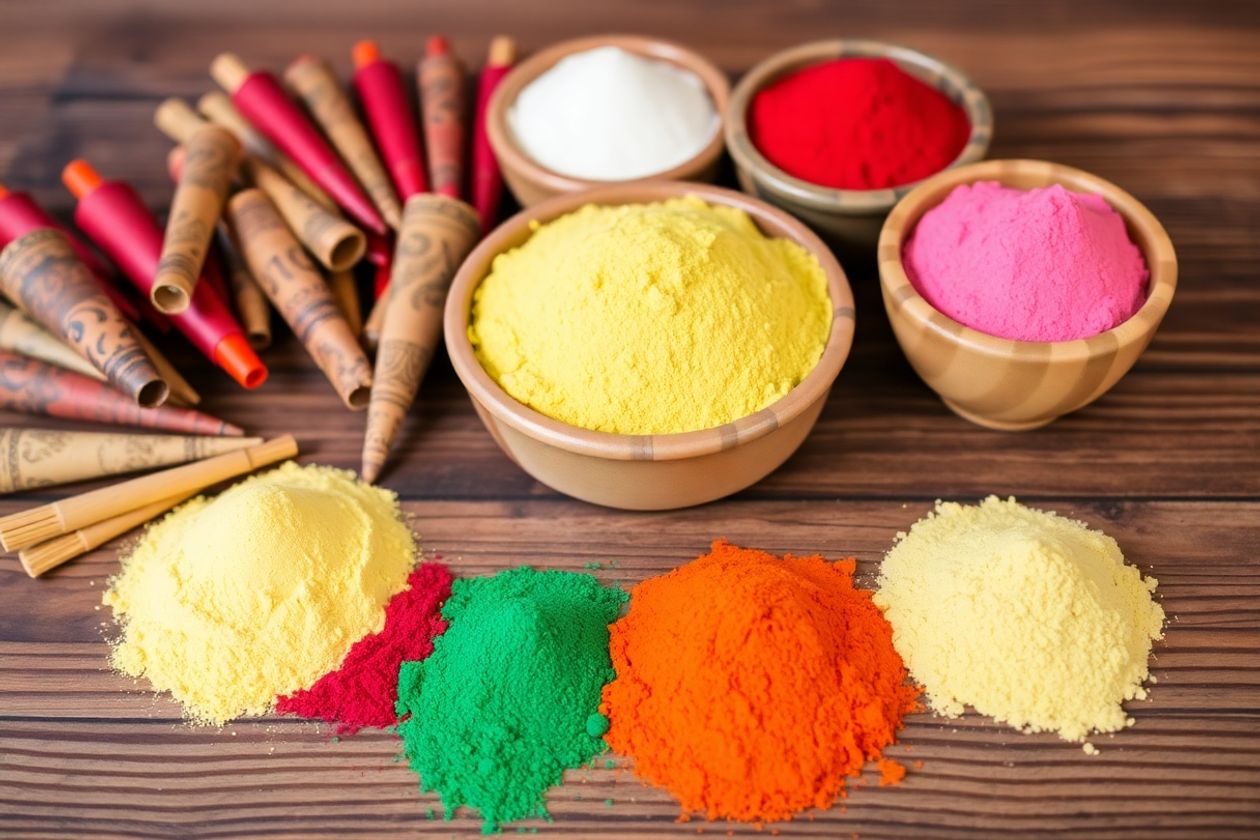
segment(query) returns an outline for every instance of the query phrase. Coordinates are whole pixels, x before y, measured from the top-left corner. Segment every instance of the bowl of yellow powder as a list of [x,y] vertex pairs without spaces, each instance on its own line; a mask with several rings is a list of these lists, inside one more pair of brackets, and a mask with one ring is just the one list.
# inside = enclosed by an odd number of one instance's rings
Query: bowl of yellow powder
[[821,240],[791,216],[747,195],[707,185],[660,181],[623,184],[558,196],[521,212],[491,233],[463,264],[450,289],[444,322],[448,352],[485,425],[506,454],[540,482],[579,499],[625,509],[667,509],[703,503],[742,490],[774,470],[797,449],[814,424],[849,351],[854,329],[853,299],[844,271]]

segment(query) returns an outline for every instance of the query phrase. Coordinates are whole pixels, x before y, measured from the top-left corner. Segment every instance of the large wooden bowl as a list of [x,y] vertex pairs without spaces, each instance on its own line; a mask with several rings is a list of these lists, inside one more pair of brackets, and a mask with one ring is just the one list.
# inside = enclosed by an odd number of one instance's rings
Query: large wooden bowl
[[[1034,429],[1089,404],[1107,392],[1130,369],[1150,341],[1170,305],[1176,285],[1177,263],[1172,243],[1161,224],[1140,202],[1114,184],[1078,169],[1038,160],[996,160],[945,171],[923,182],[894,208],[884,225],[877,249],[883,301],[899,344],[919,376],[960,416],[987,427],[1006,430]],[[1131,318],[1111,330],[1089,338],[1062,342],[1031,342],[995,337],[960,324],[934,308],[915,289],[905,271],[902,259],[903,243],[924,213],[941,202],[955,186],[978,181],[996,181],[1011,188],[1028,189],[1059,184],[1070,190],[1100,194],[1123,218],[1131,238],[1141,250],[1150,272],[1147,300]]]
[[724,73],[702,56],[676,43],[654,38],[624,35],[601,35],[581,38],[558,43],[533,55],[512,69],[503,79],[492,96],[487,113],[487,135],[502,170],[505,181],[521,205],[528,207],[553,196],[621,182],[597,181],[570,177],[542,166],[522,150],[514,137],[507,119],[508,112],[522,90],[539,76],[568,56],[606,46],[618,47],[629,52],[676,65],[695,74],[703,83],[714,105],[718,123],[713,136],[703,149],[683,163],[642,180],[710,181],[714,179],[724,146],[721,122],[730,93],[729,83]]
[[875,246],[881,226],[890,209],[919,182],[878,190],[847,190],[818,185],[793,176],[776,166],[757,149],[748,132],[747,113],[756,94],[778,79],[812,65],[839,58],[887,58],[895,63],[906,73],[935,88],[966,111],[971,129],[968,141],[950,166],[961,166],[984,158],[994,129],[992,113],[986,95],[958,69],[931,56],[903,46],[857,38],[810,42],[772,55],[755,65],[737,84],[731,96],[725,119],[726,143],[735,164],[741,188],[803,219],[832,243],[853,253],[867,253]]
[[[685,507],[721,498],[753,484],[783,463],[799,446],[816,421],[834,381],[848,355],[854,331],[853,297],[843,270],[825,245],[799,221],[764,203],[734,191],[696,183],[640,181],[558,196],[515,215],[490,234],[463,264],[453,282],[444,313],[445,341],[454,369],[469,392],[480,418],[503,451],[538,481],[570,496],[610,507],[647,510]],[[472,296],[498,254],[522,244],[531,236],[531,221],[547,222],[589,204],[647,203],[692,194],[712,204],[743,209],[767,235],[792,239],[817,256],[826,274],[833,312],[830,335],[820,361],[798,386],[774,404],[754,414],[716,428],[676,434],[634,436],[587,430],[549,418],[516,401],[498,386],[477,361],[468,333]]]

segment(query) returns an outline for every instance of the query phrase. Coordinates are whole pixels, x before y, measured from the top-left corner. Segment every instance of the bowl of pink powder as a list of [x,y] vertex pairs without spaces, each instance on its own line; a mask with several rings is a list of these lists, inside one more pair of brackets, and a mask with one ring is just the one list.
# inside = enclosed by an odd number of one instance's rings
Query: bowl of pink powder
[[920,181],[945,169],[984,159],[992,133],[992,114],[986,95],[957,68],[911,48],[870,40],[843,39],[809,43],[771,55],[751,69],[734,88],[725,115],[726,140],[742,189],[796,215],[838,247],[865,251],[873,247],[888,211]]
[[1001,159],[945,171],[923,182],[898,203],[885,221],[877,249],[883,301],[898,341],[917,373],[958,415],[987,427],[1006,430],[1034,429],[1089,404],[1114,387],[1146,348],[1168,309],[1176,286],[1177,266],[1173,245],[1163,227],[1144,205],[1114,184],[1081,170],[1043,161]]

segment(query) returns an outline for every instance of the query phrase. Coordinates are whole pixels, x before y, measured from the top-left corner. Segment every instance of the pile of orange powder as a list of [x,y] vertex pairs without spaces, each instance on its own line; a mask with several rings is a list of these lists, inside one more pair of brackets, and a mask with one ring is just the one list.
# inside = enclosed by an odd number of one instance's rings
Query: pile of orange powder
[[614,751],[632,756],[639,776],[671,792],[688,814],[753,822],[781,821],[810,808],[825,809],[844,793],[845,777],[859,775],[867,762],[878,762],[882,784],[899,782],[906,770],[881,754],[894,740],[904,715],[917,709],[919,688],[909,683],[905,666],[893,647],[891,628],[867,591],[853,586],[854,559],[828,562],[819,556],[777,556],[716,541],[709,553],[666,575],[636,586],[627,615],[611,626],[610,651],[617,678],[604,689],[602,710],[612,723],[605,738]]

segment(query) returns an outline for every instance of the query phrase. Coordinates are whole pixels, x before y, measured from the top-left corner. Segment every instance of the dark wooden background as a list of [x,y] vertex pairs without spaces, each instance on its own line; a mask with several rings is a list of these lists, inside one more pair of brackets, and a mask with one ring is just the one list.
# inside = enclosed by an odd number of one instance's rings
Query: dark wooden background
[[[859,556],[866,581],[894,535],[928,511],[934,499],[1002,494],[1083,518],[1117,537],[1130,560],[1157,576],[1170,624],[1155,651],[1153,699],[1132,705],[1136,728],[1098,740],[1099,757],[1047,735],[1023,736],[971,714],[957,721],[912,717],[893,756],[921,763],[899,788],[879,788],[867,774],[840,807],[778,828],[784,836],[984,836],[1237,837],[1260,835],[1260,125],[1260,5],[1253,2],[748,2],[381,2],[54,2],[7,0],[0,7],[0,178],[65,213],[69,202],[56,177],[65,160],[86,155],[108,176],[131,179],[156,207],[170,200],[163,162],[168,143],[151,126],[152,107],[166,95],[194,97],[209,87],[206,64],[221,49],[276,70],[301,50],[326,55],[346,71],[353,39],[375,36],[392,57],[415,59],[427,34],[446,31],[467,61],[479,61],[491,33],[510,32],[531,49],[568,36],[620,29],[667,36],[692,44],[735,75],[771,51],[823,36],[868,36],[903,42],[959,64],[988,91],[997,116],[993,156],[1032,156],[1079,166],[1114,180],[1146,202],[1169,229],[1181,262],[1181,285],[1161,333],[1131,374],[1099,403],[1044,430],[1017,435],[985,431],[952,416],[914,376],[891,339],[869,261],[847,261],[860,308],[856,345],[814,434],[782,470],[735,498],[688,511],[639,515],[603,510],[559,496],[513,467],[483,431],[444,358],[434,366],[386,484],[400,492],[428,551],[440,553],[460,574],[481,574],[523,563],[572,569],[603,562],[602,578],[629,583],[692,559],[716,536],[772,550]],[[235,724],[222,731],[181,725],[177,707],[105,669],[109,612],[96,604],[117,557],[112,545],[39,581],[28,580],[11,557],[0,562],[0,835],[8,837],[326,837],[473,834],[477,821],[433,822],[391,735],[371,732],[337,742],[315,725],[287,719]],[[260,394],[244,394],[210,369],[190,370],[210,410],[258,434],[296,432],[308,460],[357,467],[363,416],[346,413],[308,359],[286,337],[267,357],[273,377]],[[632,838],[753,831],[745,826],[678,824],[670,798],[638,784],[624,763],[579,774],[553,794],[551,836]],[[0,514],[57,497],[51,492],[0,499]],[[172,342],[176,359],[195,359]],[[0,414],[0,424],[31,419]]]

